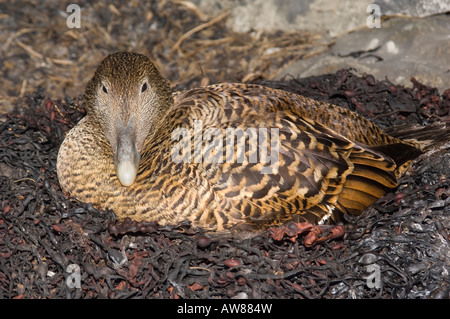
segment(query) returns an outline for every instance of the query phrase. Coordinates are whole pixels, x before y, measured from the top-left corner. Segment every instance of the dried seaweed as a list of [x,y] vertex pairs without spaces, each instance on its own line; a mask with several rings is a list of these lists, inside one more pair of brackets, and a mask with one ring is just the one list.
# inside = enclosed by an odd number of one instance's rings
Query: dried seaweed
[[[449,246],[450,218],[449,174],[450,156],[447,146],[419,158],[401,180],[398,188],[381,199],[360,217],[347,218],[345,238],[332,240],[305,248],[302,237],[294,242],[288,239],[274,241],[268,231],[246,240],[213,236],[200,229],[192,229],[188,223],[163,227],[151,222],[118,224],[112,211],[100,211],[91,205],[74,201],[61,192],[55,170],[57,152],[64,135],[85,114],[81,99],[53,100],[46,98],[46,92],[42,90],[25,96],[17,104],[16,112],[4,115],[0,122],[0,298],[220,298],[449,298],[450,250]],[[449,107],[448,90],[440,96],[437,91],[415,82],[412,88],[397,87],[386,81],[374,81],[369,74],[360,78],[347,69],[320,77],[264,83],[336,103],[361,111],[358,105],[364,106],[368,112],[364,114],[387,126],[397,123],[398,119],[411,123],[423,123],[448,116]],[[391,116],[382,116],[386,100],[390,100]],[[409,105],[415,112],[403,112],[402,105]],[[356,101],[346,91],[354,87]]]

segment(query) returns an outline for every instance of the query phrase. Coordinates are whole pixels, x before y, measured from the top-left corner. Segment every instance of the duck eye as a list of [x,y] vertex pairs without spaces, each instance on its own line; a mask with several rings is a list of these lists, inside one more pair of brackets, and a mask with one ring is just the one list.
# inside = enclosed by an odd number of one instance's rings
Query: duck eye
[[147,90],[147,83],[145,83],[142,85],[141,92],[143,92]]
[[105,85],[103,85],[102,88],[103,92],[107,94],[108,92],[108,91]]

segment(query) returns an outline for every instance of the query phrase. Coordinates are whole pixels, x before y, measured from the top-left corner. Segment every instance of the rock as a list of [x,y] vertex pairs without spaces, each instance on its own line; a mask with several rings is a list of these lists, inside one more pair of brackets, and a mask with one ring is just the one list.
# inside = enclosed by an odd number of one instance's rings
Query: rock
[[450,50],[450,15],[439,15],[422,18],[411,18],[395,17],[381,23],[381,28],[365,28],[339,36],[329,51],[305,60],[300,60],[281,72],[278,78],[282,78],[286,74],[303,77],[335,72],[343,68],[355,68],[360,74],[364,73],[373,74],[379,81],[387,77],[393,83],[411,87],[410,77],[414,77],[419,81],[430,86],[437,87],[441,93],[450,87],[450,68],[448,54]]
[[368,7],[373,4],[379,6],[381,16],[403,15],[414,17],[422,17],[450,11],[450,3],[446,0],[402,0],[398,1],[388,0],[380,0],[376,1],[370,0],[359,1],[325,0],[199,0],[192,0],[203,12],[209,15],[217,15],[227,9],[231,9],[231,16],[228,22],[228,27],[236,32],[263,31],[274,31],[278,30],[289,31],[296,30],[303,31],[307,30],[327,34],[333,37],[357,28],[367,26],[367,20],[371,11]]
[[382,15],[386,16],[393,15],[404,15],[412,17],[424,17],[435,14],[444,13],[450,11],[450,2],[447,0],[393,0],[381,0],[379,1],[374,1],[374,3],[380,6],[382,11]]

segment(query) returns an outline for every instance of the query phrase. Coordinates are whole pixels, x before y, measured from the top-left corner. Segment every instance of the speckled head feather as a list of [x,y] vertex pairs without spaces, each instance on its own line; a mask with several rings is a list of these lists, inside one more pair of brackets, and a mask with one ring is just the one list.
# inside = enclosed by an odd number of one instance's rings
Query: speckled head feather
[[[324,223],[338,220],[342,214],[358,214],[396,185],[397,179],[407,167],[410,160],[422,153],[422,148],[431,145],[435,136],[442,135],[439,128],[422,131],[425,144],[416,143],[409,132],[417,132],[417,128],[401,132],[409,141],[400,140],[386,133],[374,124],[355,113],[337,106],[312,100],[296,94],[252,84],[220,84],[189,90],[176,94],[173,101],[168,82],[162,77],[147,57],[133,53],[115,53],[105,58],[86,87],[86,100],[87,116],[68,133],[59,151],[57,163],[58,176],[62,189],[81,201],[93,203],[104,209],[113,209],[120,219],[155,220],[162,224],[172,224],[189,219],[194,225],[217,231],[244,229],[253,230],[283,223],[290,220]],[[229,146],[230,140],[227,135],[230,129],[252,129],[278,129],[279,135],[278,170],[274,173],[263,173],[264,163],[248,161],[230,161],[208,162],[205,137],[214,133],[223,149]],[[203,150],[203,160],[198,161],[195,152],[185,161],[174,161],[173,152],[181,143],[173,134],[182,128],[189,138],[182,140],[186,152],[198,149]],[[260,153],[262,145],[246,138],[241,150],[246,158]],[[233,154],[237,154],[238,144],[231,144]],[[275,150],[271,143],[269,148],[268,153]]]
[[172,92],[168,81],[160,75],[156,68],[146,56],[127,52],[120,52],[108,55],[98,67],[93,78],[87,84],[85,94],[85,105],[89,116],[98,123],[103,133],[110,144],[116,164],[116,171],[123,172],[123,184],[128,185],[133,182],[139,165],[140,155],[144,141],[153,128],[157,127],[173,104]]
[[[162,117],[173,104],[172,93],[169,82],[160,74],[152,62],[146,56],[139,54],[127,52],[119,52],[108,55],[98,67],[93,77],[87,84],[84,97],[85,99],[85,106],[88,113],[105,128],[109,127],[111,123],[110,117],[120,115],[123,121],[127,122],[131,114],[136,114],[137,118],[141,119],[142,125],[146,127],[152,126],[151,120],[155,120]],[[150,93],[145,100],[139,101],[137,99],[147,89]],[[108,108],[101,108],[100,102],[110,107]],[[144,133],[148,133],[149,129],[144,129]],[[150,108],[145,102],[151,103]]]

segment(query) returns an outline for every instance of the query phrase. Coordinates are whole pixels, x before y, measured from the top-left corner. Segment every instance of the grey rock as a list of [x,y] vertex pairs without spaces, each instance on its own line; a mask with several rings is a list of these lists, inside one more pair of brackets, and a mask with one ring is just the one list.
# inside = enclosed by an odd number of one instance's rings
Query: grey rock
[[415,77],[418,81],[431,86],[437,87],[441,93],[450,87],[450,61],[448,53],[450,49],[450,15],[439,15],[425,18],[402,18],[398,17],[383,21],[380,28],[364,28],[344,35],[336,39],[335,43],[330,50],[312,58],[298,61],[280,73],[278,79],[287,74],[304,77],[334,72],[342,68],[354,68],[360,73],[370,73],[380,80],[387,78],[396,84],[411,86],[410,78]]
[[448,12],[450,11],[450,2],[447,0],[382,0],[374,1],[374,3],[380,6],[382,15],[386,16],[393,15],[404,15],[412,17],[423,17],[436,14]]
[[283,31],[305,30],[323,33],[333,37],[354,29],[367,26],[367,21],[371,12],[369,6],[373,4],[378,5],[381,16],[401,15],[413,17],[422,17],[450,11],[450,2],[446,0],[365,0],[361,1],[347,0],[192,0],[203,12],[209,15],[216,15],[227,9],[231,9],[231,16],[227,24],[233,31],[240,32],[285,30]]

